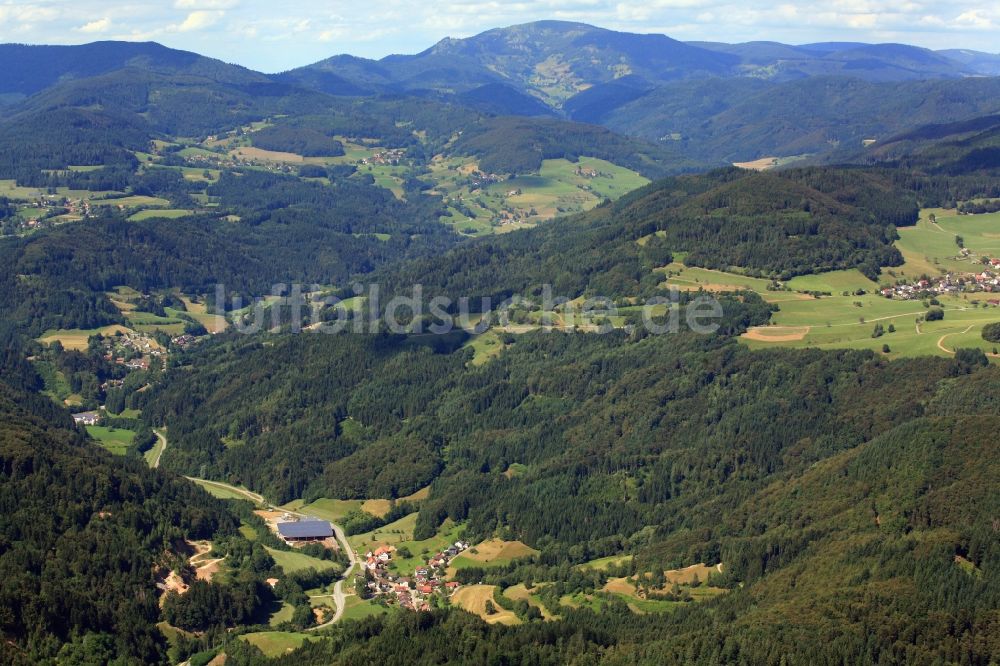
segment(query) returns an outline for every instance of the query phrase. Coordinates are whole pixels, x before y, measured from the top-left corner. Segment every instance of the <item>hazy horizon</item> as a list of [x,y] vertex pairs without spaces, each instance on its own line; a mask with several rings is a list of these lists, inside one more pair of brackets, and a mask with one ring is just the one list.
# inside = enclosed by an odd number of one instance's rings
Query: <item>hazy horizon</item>
[[911,0],[904,5],[873,0],[838,0],[772,5],[759,0],[738,3],[710,0],[651,0],[644,2],[593,0],[550,0],[515,3],[451,1],[422,3],[417,9],[395,0],[373,0],[362,5],[338,1],[319,8],[303,2],[277,7],[259,0],[178,0],[166,5],[145,1],[50,0],[18,3],[0,1],[0,43],[67,45],[109,40],[152,41],[270,73],[287,70],[340,54],[379,59],[387,55],[419,53],[446,37],[466,38],[490,29],[543,20],[575,21],[624,32],[663,34],[679,40],[724,42],[771,41],[794,44],[834,41],[877,43],[895,42],[939,50],[951,47],[996,53],[995,36],[1000,27],[1000,8],[960,0],[948,4]]

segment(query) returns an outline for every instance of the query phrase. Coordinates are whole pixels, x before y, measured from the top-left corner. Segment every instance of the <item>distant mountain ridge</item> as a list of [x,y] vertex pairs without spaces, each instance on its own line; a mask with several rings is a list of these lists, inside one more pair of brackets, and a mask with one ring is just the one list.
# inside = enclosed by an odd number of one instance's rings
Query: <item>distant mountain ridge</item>
[[[484,114],[556,118],[604,126],[616,132],[655,141],[688,159],[714,165],[773,156],[823,155],[853,149],[866,139],[881,139],[926,124],[949,122],[999,112],[1000,56],[959,49],[938,52],[908,45],[832,42],[792,45],[763,41],[735,44],[678,41],[663,35],[623,33],[573,22],[544,21],[490,30],[466,39],[445,39],[417,54],[388,56],[377,61],[343,54],[280,74],[266,74],[152,43],[100,42],[79,46],[0,45],[0,57],[7,66],[0,74],[0,112],[9,115],[59,106],[86,108],[92,103],[125,104],[139,119],[170,131],[209,132],[225,120],[228,125],[294,109],[318,112],[330,104],[328,97],[421,99],[455,105]],[[192,110],[212,107],[213,123],[199,123]],[[143,106],[154,98],[159,111],[150,116]]]
[[377,61],[338,56],[279,75],[284,80],[307,83],[314,71],[333,72],[358,84],[401,90],[426,88],[466,91],[500,81],[518,87],[554,107],[590,86],[626,76],[637,76],[654,83],[691,77],[729,75],[739,61],[735,56],[689,45],[663,35],[621,33],[584,24],[558,21],[541,21],[534,23],[494,29],[466,39],[446,38],[423,52],[413,55],[392,55]]
[[96,76],[132,66],[156,72],[173,74],[186,73],[234,82],[247,82],[265,80],[266,76],[243,67],[228,64],[190,52],[169,48],[154,42],[134,42],[104,41],[76,46],[42,46],[15,44],[0,44],[0,61],[5,65],[0,71],[0,94],[28,96],[62,82]]
[[885,82],[990,75],[1000,72],[1000,56],[957,50],[939,52],[903,44],[869,44],[850,42],[827,42],[796,46],[766,41],[735,44],[678,41],[664,35],[617,32],[580,23],[543,21],[490,30],[464,39],[447,38],[415,55],[390,55],[378,61],[340,55],[278,75],[282,80],[315,87],[336,94],[353,86],[375,91],[406,91],[425,88],[461,93],[499,81],[527,93],[557,109],[565,108],[577,94],[627,78],[647,88],[678,80],[717,77],[750,77],[779,82],[819,76],[841,75],[873,82]]

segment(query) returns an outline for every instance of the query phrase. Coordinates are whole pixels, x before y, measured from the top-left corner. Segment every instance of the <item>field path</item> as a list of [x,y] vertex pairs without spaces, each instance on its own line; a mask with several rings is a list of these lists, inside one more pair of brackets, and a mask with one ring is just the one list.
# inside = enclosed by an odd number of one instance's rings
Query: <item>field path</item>
[[257,493],[221,482],[213,481],[202,479],[198,479],[194,477],[185,477],[190,481],[219,488],[233,492],[242,496],[257,504],[264,505],[268,504],[263,496]]
[[954,332],[946,334],[941,336],[937,342],[937,345],[940,350],[950,355],[955,355],[955,351],[950,350],[943,345],[945,339],[952,335],[968,333],[974,326],[974,324],[969,326],[963,331],[959,333]]

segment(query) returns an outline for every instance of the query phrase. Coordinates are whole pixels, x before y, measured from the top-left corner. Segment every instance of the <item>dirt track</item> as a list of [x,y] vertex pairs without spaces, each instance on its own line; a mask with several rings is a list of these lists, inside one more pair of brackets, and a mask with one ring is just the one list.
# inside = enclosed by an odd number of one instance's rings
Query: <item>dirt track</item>
[[[741,336],[746,339],[763,342],[794,342],[803,340],[811,331],[811,327],[776,327],[763,327],[751,328]],[[789,331],[786,333],[773,335],[769,334],[764,334],[769,331]]]

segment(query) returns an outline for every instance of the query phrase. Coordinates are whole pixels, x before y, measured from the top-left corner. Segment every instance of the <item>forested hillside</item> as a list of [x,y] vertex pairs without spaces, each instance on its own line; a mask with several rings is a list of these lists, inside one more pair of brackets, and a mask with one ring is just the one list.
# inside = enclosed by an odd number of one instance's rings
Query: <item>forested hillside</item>
[[[0,662],[16,664],[297,664],[689,664],[993,666],[1000,662],[1000,370],[996,362],[994,215],[1000,208],[999,79],[964,76],[990,64],[980,53],[959,58],[901,45],[693,44],[547,21],[443,42],[423,53],[374,61],[344,56],[275,77],[149,44],[0,48],[16,67],[0,79]],[[313,515],[337,523],[333,539],[289,545],[276,524]],[[419,285],[425,309],[403,314],[402,331],[380,318],[395,296],[414,296]],[[710,294],[719,306],[715,330],[694,332],[689,317]],[[766,172],[723,165],[756,157],[802,158],[807,152],[818,167],[765,162]],[[308,291],[304,327],[289,325],[295,282]],[[465,298],[473,316],[445,334],[426,333],[460,314]],[[610,310],[574,316],[603,296]],[[862,339],[835,337],[847,326],[863,326]],[[323,326],[342,313],[349,325],[334,333]],[[450,300],[444,312],[427,305],[436,295]]]
[[150,471],[141,460],[117,460],[76,431],[69,416],[46,396],[35,393],[42,385],[29,364],[17,358],[18,344],[8,336],[4,344],[7,351],[0,387],[0,503],[4,513],[0,525],[0,574],[4,581],[0,595],[0,660],[14,664],[51,663],[56,656],[69,661],[85,657],[123,664],[162,662],[167,644],[155,626],[160,617],[155,584],[158,569],[171,563],[182,540],[234,534],[238,524],[221,504],[187,482]]
[[1000,80],[993,78],[874,83],[847,77],[822,76],[777,83],[748,78],[677,82],[642,93],[612,96],[607,103],[598,103],[596,90],[581,94],[579,119],[600,123],[618,132],[658,140],[695,158],[740,161],[772,156],[778,157],[828,153],[838,150],[857,151],[866,139],[885,139],[904,130],[930,123],[956,121],[998,111],[996,102]]
[[[724,337],[594,335],[539,332],[514,338],[499,359],[482,367],[467,366],[464,352],[409,347],[403,340],[359,341],[348,336],[281,337],[264,346],[225,342],[226,355],[202,351],[142,404],[152,420],[169,420],[178,445],[167,465],[192,467],[281,496],[401,496],[431,481],[432,491],[417,520],[417,538],[428,537],[445,518],[463,522],[474,539],[500,533],[543,548],[541,565],[510,568],[487,579],[508,586],[524,580],[570,580],[560,565],[623,552],[635,553],[634,571],[654,571],[694,562],[724,562],[724,574],[711,582],[731,590],[703,608],[637,619],[626,610],[562,611],[563,624],[491,630],[452,616],[384,620],[386,629],[345,628],[330,646],[306,650],[318,658],[349,663],[395,654],[399,662],[431,657],[442,637],[463,643],[467,655],[535,655],[557,661],[583,650],[610,663],[713,663],[744,660],[752,663],[859,661],[930,664],[935,657],[984,663],[1000,649],[991,634],[997,618],[994,463],[981,464],[991,447],[988,433],[996,426],[983,403],[1000,377],[982,355],[961,353],[956,360],[886,362],[867,352],[751,352]],[[767,307],[725,302],[736,332],[766,316]],[[564,631],[579,637],[567,646],[557,639]],[[855,619],[848,624],[828,620],[847,612]],[[913,616],[936,618],[926,623],[899,619]],[[837,640],[817,642],[812,637],[828,633]]]
[[[215,284],[224,285],[229,293],[253,296],[267,295],[275,283],[331,284],[344,281],[390,260],[440,251],[457,240],[447,227],[437,222],[437,200],[426,196],[415,197],[412,203],[399,201],[386,190],[346,180],[328,188],[277,175],[250,172],[222,177],[211,189],[224,211],[239,215],[240,223],[221,222],[216,215],[179,220],[151,219],[134,223],[110,215],[83,225],[64,225],[44,234],[3,241],[0,249],[10,269],[3,278],[9,285],[1,297],[12,321],[36,334],[48,328],[91,328],[118,321],[120,317],[102,293],[123,284],[142,291],[177,287],[189,293],[214,293]],[[63,300],[67,293],[78,296]],[[387,234],[384,241],[375,234]]]
[[918,210],[914,194],[893,183],[885,174],[831,170],[794,170],[771,173],[755,173],[733,169],[662,180],[588,213],[520,234],[485,239],[462,246],[432,260],[418,260],[379,274],[391,293],[404,293],[408,285],[420,283],[430,293],[469,297],[476,308],[481,297],[490,297],[495,304],[514,294],[524,294],[549,283],[559,296],[573,298],[582,294],[618,297],[655,294],[660,278],[651,269],[669,264],[671,253],[684,252],[687,264],[722,269],[737,267],[751,274],[782,278],[842,268],[858,268],[870,275],[877,275],[880,266],[895,265],[902,261],[893,245],[896,227],[914,224]]

